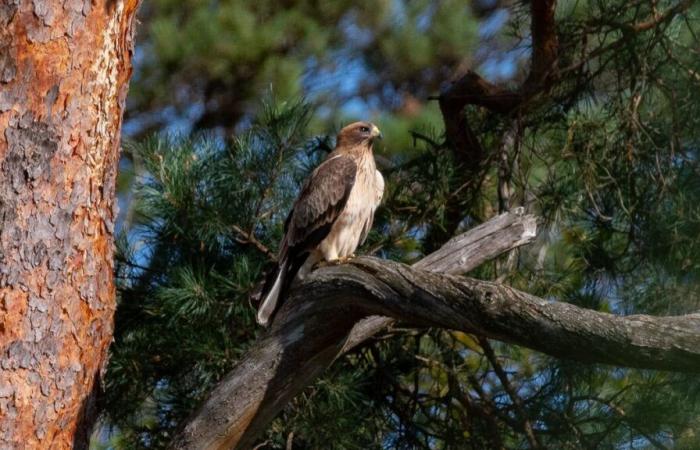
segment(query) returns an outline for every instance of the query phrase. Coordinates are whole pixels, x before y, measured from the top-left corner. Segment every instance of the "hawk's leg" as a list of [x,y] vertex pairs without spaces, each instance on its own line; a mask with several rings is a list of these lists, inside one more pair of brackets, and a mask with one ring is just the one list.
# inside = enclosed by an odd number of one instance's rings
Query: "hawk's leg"
[[347,256],[341,256],[336,259],[336,260],[332,262],[332,264],[337,265],[346,263],[350,261],[356,257],[357,256],[353,253]]

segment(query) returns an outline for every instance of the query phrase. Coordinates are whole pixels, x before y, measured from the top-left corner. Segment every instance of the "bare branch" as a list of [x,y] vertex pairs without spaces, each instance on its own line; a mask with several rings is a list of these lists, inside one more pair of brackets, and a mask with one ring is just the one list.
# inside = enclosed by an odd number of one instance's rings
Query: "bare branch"
[[[502,214],[448,241],[443,247],[414,264],[413,267],[428,271],[449,273],[457,275],[466,273],[495,257],[532,241],[536,235],[536,217],[524,214],[524,208],[520,207],[510,212]],[[374,316],[362,319],[355,325],[343,348],[343,352],[350,350],[392,324],[394,320],[388,317]]]
[[252,232],[247,232],[237,225],[233,225],[232,228],[237,235],[236,242],[245,245],[251,245],[255,247],[259,252],[265,255],[268,259],[275,262],[277,258],[274,252],[273,252],[266,246],[256,238]]
[[517,208],[511,213],[502,214],[471,230],[448,241],[442,248],[416,263],[414,268],[456,275],[465,273],[491,258],[506,251],[520,246],[532,240],[536,233],[536,218],[531,215],[524,215],[524,208]]
[[700,372],[700,313],[678,316],[656,317],[644,315],[619,316],[582,308],[566,303],[542,299],[497,283],[422,271],[394,262],[362,257],[347,265],[318,270],[294,295],[300,302],[291,301],[284,309],[291,316],[306,316],[316,303],[322,303],[324,309],[362,310],[364,315],[381,314],[424,326],[454,329],[528,347],[556,357],[628,367],[689,372]]
[[346,265],[324,268],[314,272],[304,284],[296,288],[277,316],[272,329],[267,332],[232,372],[224,378],[174,442],[172,448],[183,449],[216,448],[248,448],[280,410],[329,366],[343,352],[380,330],[393,318],[418,325],[454,329],[525,346],[554,356],[582,361],[655,369],[700,372],[700,314],[672,317],[629,316],[620,317],[539,298],[496,283],[434,273],[393,262],[364,257]]
[[364,257],[346,265],[324,268],[313,273],[307,282],[297,288],[280,312],[271,330],[213,392],[177,441],[174,448],[247,448],[288,401],[323,371],[343,350],[345,341],[356,322],[363,317],[382,315],[424,326],[453,329],[524,346],[558,357],[588,362],[640,368],[700,372],[700,314],[671,317],[655,317],[640,315],[622,317],[581,308],[570,304],[542,299],[496,283],[422,271],[399,263]]
[[[280,342],[291,344],[296,342],[293,338],[298,332],[292,329],[292,336],[284,336],[284,329],[266,334],[210,395],[208,400],[187,423],[183,433],[173,441],[172,448],[181,449],[212,448],[230,448],[238,442],[238,448],[245,448],[274,416],[276,412],[256,411],[264,401],[261,396],[266,392],[276,396],[277,383],[281,383],[284,389],[280,391],[277,404],[280,408],[319,374],[337,357],[365,341],[392,324],[394,319],[377,315],[364,317],[360,314],[353,320],[337,328],[329,320],[330,328],[322,327],[314,328],[315,335],[325,343],[323,350],[315,347],[307,354],[301,354],[303,341],[290,347]],[[536,225],[533,216],[524,215],[521,208],[512,212],[500,215],[473,229],[455,238],[435,253],[427,256],[443,267],[460,268],[459,272],[464,273],[505,252],[534,239]],[[254,377],[256,381],[248,385],[250,392],[235,393],[235,386],[245,389],[246,377]],[[274,366],[263,365],[276,354],[281,358],[287,355],[284,364],[280,361]],[[438,266],[418,261],[422,270],[435,270]],[[518,226],[522,231],[522,235],[514,237],[513,232]],[[284,373],[296,375],[292,377],[283,376]],[[242,433],[248,429],[244,440]],[[280,379],[274,379],[279,371]],[[220,425],[211,425],[213,420]],[[251,393],[258,398],[250,398]]]

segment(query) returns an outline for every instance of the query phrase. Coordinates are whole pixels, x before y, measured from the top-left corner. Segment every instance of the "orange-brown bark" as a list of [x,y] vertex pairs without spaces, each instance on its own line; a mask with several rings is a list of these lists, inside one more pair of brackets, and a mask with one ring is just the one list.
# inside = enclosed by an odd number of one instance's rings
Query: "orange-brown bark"
[[138,0],[21,0],[0,3],[0,448],[65,448],[84,445],[93,389],[104,363],[112,334],[115,291],[112,276],[114,195],[122,112],[131,71],[132,25]]

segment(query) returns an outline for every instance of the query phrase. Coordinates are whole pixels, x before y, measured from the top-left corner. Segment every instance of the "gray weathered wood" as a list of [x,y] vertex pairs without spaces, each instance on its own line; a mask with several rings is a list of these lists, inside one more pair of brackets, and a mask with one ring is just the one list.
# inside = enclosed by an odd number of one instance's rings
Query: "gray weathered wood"
[[394,262],[363,257],[343,266],[323,268],[313,273],[304,285],[295,290],[270,331],[217,387],[174,444],[172,448],[248,448],[285,404],[310,383],[340,354],[353,327],[362,318],[380,315],[407,321],[420,326],[432,326],[458,330],[525,346],[561,358],[639,368],[700,372],[700,314],[671,317],[656,317],[641,315],[622,317],[581,308],[570,304],[545,300],[496,283],[423,271]]
[[381,329],[376,317],[390,317],[417,325],[454,329],[525,346],[557,357],[640,368],[700,372],[700,314],[671,317],[656,317],[641,315],[622,317],[581,308],[569,304],[545,300],[496,283],[431,272],[393,262],[363,257],[345,265],[322,268],[311,275],[304,284],[295,288],[270,329],[234,369],[223,379],[170,446],[177,449],[248,448],[284,405],[308,385],[345,350],[360,342],[358,336],[369,336]]
[[[535,238],[537,225],[535,216],[524,214],[524,208],[520,207],[495,217],[472,229],[453,238],[438,250],[415,263],[412,267],[428,271],[461,274],[466,273],[503,253],[530,242]],[[348,351],[394,323],[396,319],[380,316],[373,316],[361,319],[353,328],[343,348],[343,352]]]
[[[212,392],[208,399],[188,422],[180,435],[173,440],[171,447],[179,449],[247,448],[284,404],[312,381],[339,355],[370,338],[394,322],[393,318],[375,315],[367,317],[347,312],[328,311],[331,320],[318,315],[318,310],[305,324],[289,325],[282,311],[271,328],[238,365]],[[522,208],[502,214],[454,238],[436,252],[428,256],[434,260],[436,265],[415,263],[424,270],[433,270],[440,264],[464,273],[505,252],[534,239],[535,217],[523,214]],[[301,340],[295,338],[305,336],[300,330],[313,330],[314,344],[309,343],[308,336]],[[337,324],[337,318],[348,319]],[[274,396],[274,401],[266,399],[268,395]]]
[[414,268],[449,274],[462,274],[471,270],[487,260],[505,251],[515,248],[531,241],[536,236],[536,217],[524,214],[524,208],[515,208],[512,212],[502,214],[448,241],[443,247],[414,264]]

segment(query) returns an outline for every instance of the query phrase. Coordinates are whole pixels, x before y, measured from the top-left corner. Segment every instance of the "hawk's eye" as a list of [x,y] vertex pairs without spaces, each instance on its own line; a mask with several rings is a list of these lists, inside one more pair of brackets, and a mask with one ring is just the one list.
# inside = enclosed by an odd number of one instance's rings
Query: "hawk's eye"
[[364,133],[368,133],[370,131],[368,127],[364,126],[362,126],[361,128],[360,126],[360,131]]

